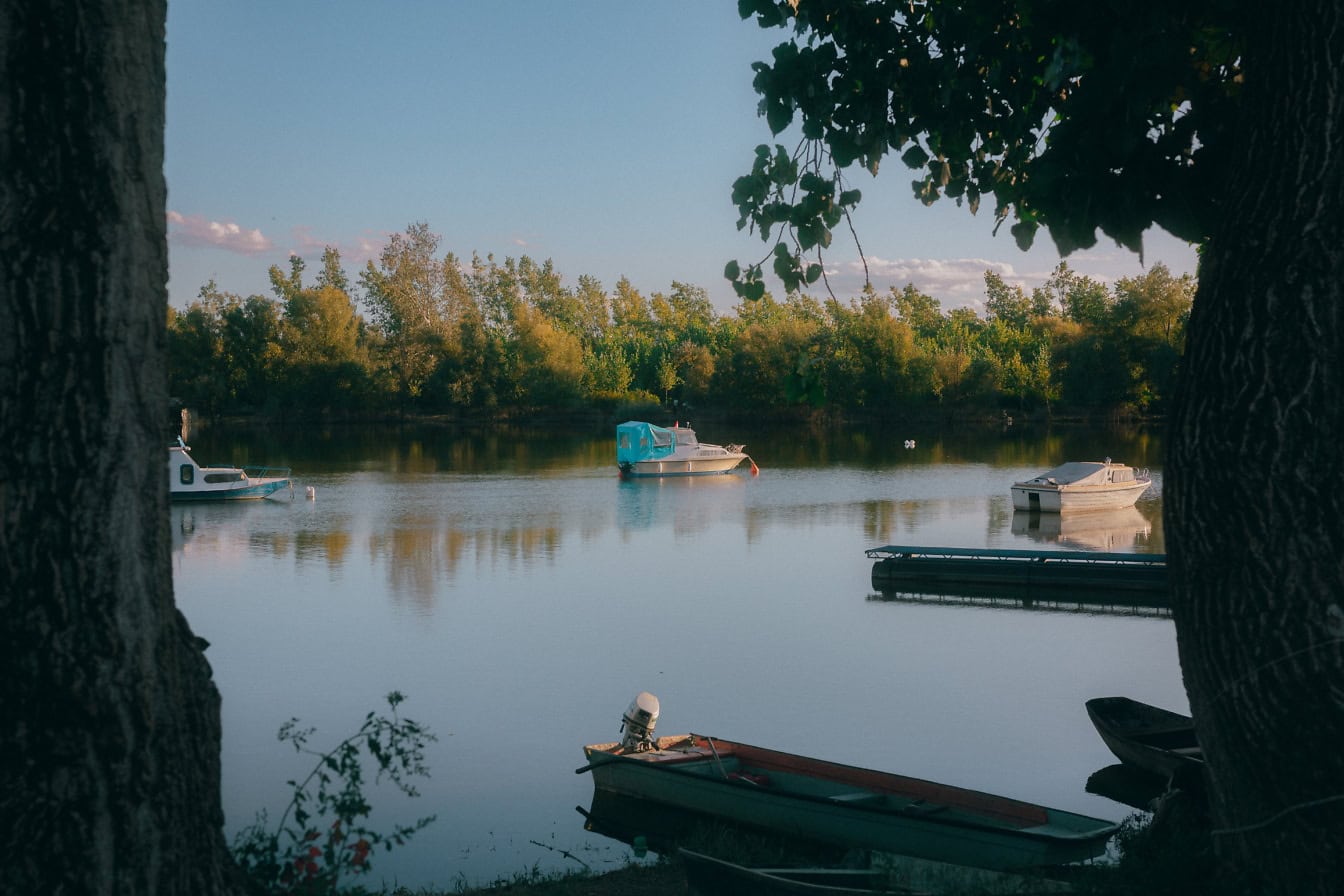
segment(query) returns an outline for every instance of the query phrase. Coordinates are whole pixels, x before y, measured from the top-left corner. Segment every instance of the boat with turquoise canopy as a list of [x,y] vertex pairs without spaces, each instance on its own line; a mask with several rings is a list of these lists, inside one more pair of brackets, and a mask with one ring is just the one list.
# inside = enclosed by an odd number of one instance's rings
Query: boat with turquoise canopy
[[753,476],[759,469],[744,452],[744,445],[732,444],[725,446],[700,442],[692,428],[677,423],[667,428],[640,421],[628,421],[617,426],[617,463],[621,476],[630,478],[711,475],[730,473],[744,461],[750,462]]

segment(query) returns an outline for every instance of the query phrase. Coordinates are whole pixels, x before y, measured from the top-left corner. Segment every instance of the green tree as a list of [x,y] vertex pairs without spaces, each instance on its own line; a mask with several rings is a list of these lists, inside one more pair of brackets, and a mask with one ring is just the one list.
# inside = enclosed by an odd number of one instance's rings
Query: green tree
[[389,364],[398,384],[399,394],[403,401],[417,399],[438,362],[449,328],[449,320],[445,314],[446,292],[445,263],[435,257],[442,238],[430,232],[428,225],[422,222],[409,225],[405,234],[394,234],[381,252],[378,267],[371,260],[360,277],[371,318],[381,331]]
[[908,401],[916,396],[918,385],[928,389],[928,383],[916,384],[911,368],[916,355],[914,332],[907,322],[893,315],[889,296],[880,296],[868,287],[859,299],[846,305],[832,299],[827,305],[831,337],[823,362],[829,394],[846,405],[857,408],[884,409],[901,400]]
[[362,320],[351,297],[330,280],[325,285],[300,290],[286,302],[284,314],[284,361],[287,367],[291,402],[328,408],[337,407],[353,408],[361,402],[369,386],[367,351],[361,340]]
[[941,330],[945,322],[939,300],[917,290],[911,282],[898,291],[894,286],[890,291],[890,298],[900,318],[913,328],[918,337],[926,340],[935,338]]
[[[1344,143],[1336,126],[1344,117],[1344,6],[1332,0],[1309,0],[1271,12],[1243,0],[1118,6],[1038,1],[740,0],[742,15],[795,33],[754,69],[762,112],[776,135],[798,123],[799,152],[759,147],[751,172],[733,185],[741,220],[771,242],[787,287],[806,282],[811,265],[778,240],[793,235],[804,253],[821,246],[860,196],[844,182],[850,166],[874,172],[890,152],[915,171],[915,192],[927,203],[945,195],[975,211],[985,197],[1022,247],[1044,226],[1062,253],[1094,245],[1099,232],[1136,251],[1151,225],[1202,245],[1201,268],[1168,443],[1164,503],[1177,637],[1187,691],[1208,762],[1216,845],[1229,871],[1257,892],[1333,893],[1344,869],[1344,758],[1336,748],[1344,733],[1338,686],[1344,662],[1344,623],[1337,596],[1344,590],[1344,468],[1330,462],[1344,434],[1344,177]],[[761,268],[732,263],[726,271],[742,295],[759,292]],[[1249,499],[1247,474],[1274,487]]]
[[574,401],[580,395],[584,374],[582,347],[576,335],[555,325],[541,312],[524,306],[518,309],[512,341],[508,344],[510,356],[514,359],[514,375],[519,397],[529,407],[546,407],[563,406]]
[[1065,319],[1094,327],[1099,326],[1108,319],[1114,300],[1105,284],[1078,274],[1070,269],[1066,262],[1061,261],[1041,290],[1048,295],[1048,302],[1060,308]]
[[992,271],[986,271],[984,275],[986,291],[985,308],[990,320],[997,321],[1010,328],[1021,329],[1028,325],[1033,311],[1031,299],[1027,296],[1021,286],[1007,284],[1000,275]]
[[657,394],[662,391],[658,384],[657,367],[659,360],[655,335],[656,327],[648,300],[623,276],[618,282],[612,300],[612,333],[619,343],[632,372],[634,388]]
[[174,395],[193,407],[208,413],[259,409],[268,403],[282,363],[279,308],[272,301],[260,296],[251,296],[244,300],[234,294],[220,291],[212,279],[199,290],[197,301],[182,313],[170,312],[168,319],[169,382]]
[[221,338],[225,365],[228,372],[228,389],[230,404],[235,409],[257,410],[267,405],[271,398],[271,390],[281,362],[280,312],[276,304],[263,296],[250,296],[243,301],[233,297],[224,305],[221,315]]
[[223,408],[227,400],[227,372],[221,332],[222,295],[212,279],[199,291],[198,300],[179,313],[169,305],[167,324],[167,375],[171,394],[188,406],[212,414]]
[[611,324],[610,299],[603,288],[601,282],[589,275],[581,275],[578,279],[576,298],[578,305],[578,329],[583,338],[589,342],[602,338]]
[[826,333],[822,310],[812,301],[789,301],[781,306],[765,295],[759,302],[766,309],[760,314],[742,309],[747,322],[735,341],[729,356],[716,365],[716,381],[720,395],[744,407],[783,407],[805,401],[815,404],[824,403],[826,395],[817,361],[824,355],[823,346]]

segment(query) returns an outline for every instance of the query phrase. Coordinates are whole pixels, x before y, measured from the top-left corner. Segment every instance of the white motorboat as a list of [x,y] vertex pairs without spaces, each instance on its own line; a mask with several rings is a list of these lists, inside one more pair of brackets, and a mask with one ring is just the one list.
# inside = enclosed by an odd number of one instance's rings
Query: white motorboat
[[261,467],[202,467],[190,454],[190,449],[179,437],[177,445],[168,446],[168,474],[171,500],[177,502],[198,501],[251,500],[280,496],[283,490],[286,497],[292,498],[293,488],[289,468]]
[[630,421],[617,425],[617,465],[623,477],[655,477],[708,475],[729,473],[745,461],[750,462],[753,475],[759,471],[744,452],[742,444],[723,446],[700,442],[693,429],[676,424],[670,429],[638,421]]
[[1069,462],[1028,480],[1014,483],[1010,488],[1014,509],[1036,512],[1058,512],[1092,510],[1112,510],[1132,507],[1151,482],[1148,473],[1120,463],[1113,463],[1109,457],[1099,462]]

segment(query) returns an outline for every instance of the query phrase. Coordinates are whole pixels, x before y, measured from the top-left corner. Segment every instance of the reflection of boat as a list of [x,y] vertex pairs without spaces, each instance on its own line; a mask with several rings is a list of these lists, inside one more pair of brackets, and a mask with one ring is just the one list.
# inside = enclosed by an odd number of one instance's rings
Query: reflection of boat
[[667,854],[674,852],[677,843],[691,839],[716,822],[713,817],[595,788],[589,810],[575,807],[584,816],[584,829],[632,846],[642,838],[644,845],[656,852]]
[[794,894],[814,894],[818,896],[841,896],[845,894],[916,894],[911,888],[889,884],[888,876],[879,870],[833,867],[760,867],[738,864],[682,848],[678,853],[686,872],[688,892],[692,896],[790,896]]
[[1106,697],[1088,700],[1085,705],[1089,716],[1102,739],[1113,754],[1123,762],[1166,779],[1203,766],[1203,756],[1191,717],[1123,697]]
[[987,793],[879,771],[869,770],[694,734],[654,739],[652,731],[658,704],[652,695],[640,694],[625,716],[626,734],[622,742],[584,746],[588,764],[577,771],[591,771],[597,788],[714,815],[729,821],[789,835],[860,849],[874,849],[937,861],[998,870],[1065,864],[1101,855],[1117,826],[1110,822]]
[[[677,425],[669,429],[638,421],[630,421],[617,425],[617,463],[622,475],[630,477],[692,476],[728,473],[750,458],[744,453],[742,445],[723,446],[699,442],[693,429]],[[752,472],[758,472],[753,461]]]
[[1043,512],[1119,509],[1132,506],[1151,483],[1149,474],[1107,459],[1101,462],[1069,462],[1028,480],[1014,483],[1010,488],[1014,509]]
[[1087,792],[1099,795],[1142,811],[1152,811],[1154,804],[1168,791],[1168,782],[1162,778],[1124,763],[1116,763],[1100,769],[1089,776],[1085,786]]
[[1012,535],[1027,537],[1034,541],[1063,544],[1081,549],[1103,551],[1132,551],[1139,540],[1151,534],[1152,524],[1139,510],[1131,506],[1119,510],[1101,511],[1078,514],[1033,513],[1019,510],[1014,511],[1011,522]]
[[189,448],[179,437],[178,444],[168,448],[168,471],[171,501],[211,501],[260,499],[274,496],[281,490],[288,490],[288,496],[292,497],[293,489],[289,468],[251,467],[202,467],[191,457]]

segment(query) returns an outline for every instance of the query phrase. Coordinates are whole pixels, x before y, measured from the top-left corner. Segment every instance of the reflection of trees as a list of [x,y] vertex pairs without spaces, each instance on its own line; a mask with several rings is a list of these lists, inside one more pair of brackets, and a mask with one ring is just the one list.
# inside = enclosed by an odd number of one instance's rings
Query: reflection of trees
[[560,551],[564,530],[559,519],[546,525],[463,528],[446,521],[425,518],[405,521],[387,531],[370,536],[368,543],[370,560],[386,567],[389,586],[394,597],[410,597],[417,604],[429,608],[435,603],[437,588],[451,584],[462,564],[467,561],[493,569],[526,567],[541,561],[551,561]]
[[899,531],[909,533],[915,530],[921,507],[924,502],[884,500],[863,502],[861,506],[863,534],[871,543],[890,543],[895,540],[893,536]]
[[951,502],[883,499],[839,504],[818,503],[802,505],[751,507],[746,510],[745,519],[747,531],[758,536],[773,526],[784,524],[805,528],[815,526],[841,525],[846,526],[860,525],[866,541],[890,543],[899,532],[912,533],[942,510],[951,506]]
[[354,539],[348,530],[340,529],[329,529],[320,531],[302,530],[296,533],[294,542],[296,559],[301,561],[310,560],[325,560],[330,567],[337,568],[342,566]]
[[369,540],[370,557],[375,561],[382,560],[387,571],[389,585],[394,596],[406,595],[425,607],[433,606],[436,577],[435,572],[438,551],[436,549],[437,539],[431,522],[427,520],[418,525],[414,521],[371,536]]

